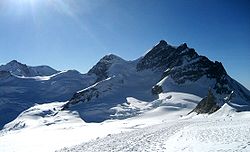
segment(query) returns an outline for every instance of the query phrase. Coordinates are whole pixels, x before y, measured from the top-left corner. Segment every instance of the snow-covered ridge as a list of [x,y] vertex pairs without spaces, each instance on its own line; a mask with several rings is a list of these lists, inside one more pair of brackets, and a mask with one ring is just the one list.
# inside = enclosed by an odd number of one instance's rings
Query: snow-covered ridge
[[[13,120],[19,114],[24,110],[32,106],[36,103],[45,103],[57,101],[63,101],[67,100],[71,98],[75,92],[91,85],[96,81],[96,78],[93,74],[93,76],[85,74],[86,75],[82,74],[75,70],[70,70],[66,71],[62,71],[48,76],[22,76],[16,75],[8,71],[0,71],[0,115],[5,116],[0,118],[0,128],[2,128],[4,124],[8,122]],[[5,114],[8,113],[8,115]]]
[[0,71],[8,71],[13,74],[15,75],[27,77],[40,76],[48,76],[60,72],[48,66],[39,66],[31,67],[33,66],[28,66],[25,64],[23,64],[15,60],[12,61],[4,65],[1,65],[0,67]]

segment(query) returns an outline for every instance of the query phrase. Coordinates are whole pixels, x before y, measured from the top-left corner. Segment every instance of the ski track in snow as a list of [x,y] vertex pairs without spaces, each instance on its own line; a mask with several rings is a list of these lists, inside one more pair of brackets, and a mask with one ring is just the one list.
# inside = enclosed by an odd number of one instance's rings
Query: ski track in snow
[[98,139],[70,148],[65,148],[59,151],[60,152],[71,152],[84,151],[93,152],[100,151],[104,152],[109,151],[117,151],[121,152],[134,151],[141,151],[150,152],[155,151],[160,152],[166,150],[166,146],[165,148],[164,141],[166,140],[171,136],[190,123],[191,122],[187,122],[183,121],[172,124],[165,123],[160,125],[156,125],[144,128],[136,128],[139,126],[135,126],[130,129],[136,129],[133,131],[127,132],[123,132],[119,134],[109,135],[106,137]]
[[137,128],[140,126],[135,126],[131,129],[135,130],[128,132],[124,132],[117,134],[109,135],[103,138],[98,138],[95,140],[78,145],[68,148],[64,148],[56,152],[77,152],[82,151],[95,152],[99,151],[106,152],[110,151],[117,152],[130,152],[135,151],[152,152],[152,151],[156,152],[171,151],[169,152],[180,151],[193,151],[198,152],[203,151],[207,152],[220,151],[224,152],[227,151],[233,152],[237,151],[242,152],[250,152],[250,126],[249,119],[240,120],[242,119],[233,120],[230,118],[226,118],[221,120],[217,119],[208,121],[200,120],[193,120],[185,121],[185,120],[173,122],[164,122],[163,124],[157,125],[152,126],[144,128]]

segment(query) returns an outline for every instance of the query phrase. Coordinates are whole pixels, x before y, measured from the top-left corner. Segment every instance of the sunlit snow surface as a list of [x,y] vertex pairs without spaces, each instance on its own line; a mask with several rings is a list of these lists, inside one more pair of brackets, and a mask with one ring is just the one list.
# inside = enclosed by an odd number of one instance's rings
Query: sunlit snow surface
[[61,108],[64,103],[53,103],[34,106],[20,114],[18,118],[6,125],[4,130],[0,132],[0,152],[16,151],[20,152],[37,151],[89,151],[87,152],[96,151],[238,151],[250,151],[250,112],[244,112],[238,113],[232,108],[226,104],[218,111],[211,115],[194,115],[196,114],[187,115],[196,105],[201,99],[194,95],[184,93],[170,92],[165,94],[160,94],[159,99],[152,102],[144,102],[131,97],[127,98],[127,102],[121,105],[115,107],[119,114],[135,113],[134,117],[121,120],[107,120],[101,123],[85,123],[76,112],[68,111],[61,111]]

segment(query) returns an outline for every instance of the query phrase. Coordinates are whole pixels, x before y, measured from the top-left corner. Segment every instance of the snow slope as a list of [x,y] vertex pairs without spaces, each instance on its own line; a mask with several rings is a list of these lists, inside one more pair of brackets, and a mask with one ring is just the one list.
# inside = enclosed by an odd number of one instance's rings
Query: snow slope
[[112,151],[126,152],[133,151],[142,151],[149,152],[153,151],[164,152],[162,151],[180,152],[184,151],[188,152],[192,151],[197,152],[204,151],[202,152],[221,151],[239,151],[246,152],[250,151],[250,121],[250,112],[243,114],[244,117],[236,118],[238,117],[226,117],[217,119],[213,118],[205,119],[184,119],[170,122],[166,122],[148,127],[137,129],[139,128],[134,128],[134,130],[129,132],[124,132],[97,139],[75,146],[68,148],[64,148],[58,151],[63,152],[71,152],[86,151],[90,152],[101,151],[105,152]]
[[0,135],[0,151],[53,151],[67,146],[71,146],[82,143],[84,141],[88,141],[118,133],[131,131],[153,125],[162,123],[166,121],[171,122],[179,119],[189,111],[193,109],[200,99],[199,97],[190,94],[176,93],[172,92],[167,94],[162,94],[161,99],[148,103],[130,98],[128,100],[128,105],[124,107],[118,106],[115,108],[120,108],[121,112],[127,110],[127,113],[133,113],[136,111],[140,110],[140,114],[138,114],[134,117],[121,120],[116,119],[112,120],[108,120],[101,123],[87,123],[80,119],[79,114],[75,111],[61,110],[63,102],[57,103],[50,103],[41,105],[37,105],[23,112],[13,121],[5,126]]
[[206,114],[200,115],[191,114],[190,116],[186,114],[193,109],[200,100],[200,97],[190,94],[174,92],[160,94],[160,98],[151,102],[146,102],[130,98],[127,99],[127,105],[117,106],[120,112],[134,113],[140,111],[138,114],[130,118],[121,120],[117,119],[109,120],[99,123],[87,123],[82,120],[76,111],[60,110],[63,106],[63,102],[38,105],[25,111],[14,121],[6,125],[4,130],[0,132],[0,151],[6,152],[11,151],[27,152],[32,151],[68,151],[72,152],[81,151],[157,151],[216,151],[220,150],[229,151],[250,151],[250,112],[243,112],[239,113],[233,108],[226,104],[219,110],[211,115]]
[[[0,72],[0,129],[5,123],[9,122],[15,118],[24,110],[32,106],[36,103],[46,103],[56,101],[65,101],[72,97],[74,93],[90,85],[95,82],[96,78],[95,76],[88,75],[84,75],[74,70],[70,70],[68,71],[64,71],[54,74],[50,76],[42,76],[28,77],[18,76],[14,75],[9,72]],[[5,114],[8,113],[8,115]]]

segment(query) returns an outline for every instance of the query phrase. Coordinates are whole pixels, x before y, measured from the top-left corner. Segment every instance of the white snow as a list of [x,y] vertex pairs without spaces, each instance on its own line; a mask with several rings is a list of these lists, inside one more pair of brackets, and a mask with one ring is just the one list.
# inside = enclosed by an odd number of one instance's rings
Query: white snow
[[[234,116],[226,116],[227,112],[233,110],[226,105],[220,110],[212,116],[201,116],[190,118],[179,119],[175,120],[163,119],[161,124],[152,125],[147,127],[135,126],[132,131],[115,134],[93,140],[68,148],[61,149],[62,152],[66,151],[70,152],[85,151],[91,152],[98,151],[122,151],[126,152],[133,151],[171,151],[193,151],[198,152],[202,151],[206,152],[211,151],[244,151],[246,152],[250,150],[250,112],[240,113],[234,113]],[[222,112],[224,117],[218,117]]]
[[107,120],[101,123],[87,123],[82,120],[76,112],[72,111],[61,111],[61,106],[66,103],[52,103],[35,106],[25,111],[14,121],[6,125],[4,130],[0,132],[0,152],[16,151],[21,152],[38,151],[55,151],[55,150],[75,152],[76,151],[135,151],[216,151],[220,150],[229,151],[250,151],[250,112],[245,112],[237,113],[233,108],[228,105],[224,105],[219,111],[211,115],[196,115],[186,116],[194,107],[201,98],[191,94],[174,92],[168,93],[160,94],[159,99],[152,102],[141,101],[132,97],[128,97],[126,102],[123,106],[119,105],[113,108],[119,108],[124,111],[126,108],[128,113],[132,113],[136,110],[141,112],[132,117],[122,120]]
[[34,76],[30,77],[24,76],[20,76],[12,74],[13,75],[18,78],[25,79],[33,79],[39,81],[46,81],[51,79],[52,78],[57,76],[58,75],[63,74],[69,71],[62,71],[57,73],[56,73],[52,75],[46,76]]
[[[81,90],[77,91],[77,93],[79,93],[87,90],[93,88],[98,85],[98,84],[103,82],[106,81],[110,80],[112,77],[108,77],[108,78],[96,83],[95,83],[92,85]],[[114,77],[115,77],[115,76],[114,75]]]
[[[77,71],[73,70],[67,70],[69,71],[64,71],[48,76],[37,76],[31,77],[19,76],[8,73],[2,73],[2,77],[0,79],[0,129],[3,125],[17,117],[22,111],[32,106],[36,103],[46,103],[56,101],[64,101],[70,99],[73,95],[77,91],[87,87],[95,82],[97,76],[82,74]],[[7,115],[4,113],[8,113]]]
[[197,152],[201,151],[205,152],[214,151],[246,151],[244,152],[250,151],[250,121],[249,123],[250,118],[249,112],[247,118],[228,117],[224,118],[198,120],[194,121],[180,130],[180,131],[164,142],[168,151],[197,151]]
[[215,79],[211,79],[206,76],[202,76],[201,78],[194,82],[189,80],[182,84],[177,84],[172,78],[167,76],[168,77],[163,78],[160,82],[157,83],[157,85],[162,86],[163,90],[163,92],[175,91],[188,93],[198,95],[202,97],[206,96],[207,94],[208,89],[215,85],[216,82]]

